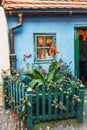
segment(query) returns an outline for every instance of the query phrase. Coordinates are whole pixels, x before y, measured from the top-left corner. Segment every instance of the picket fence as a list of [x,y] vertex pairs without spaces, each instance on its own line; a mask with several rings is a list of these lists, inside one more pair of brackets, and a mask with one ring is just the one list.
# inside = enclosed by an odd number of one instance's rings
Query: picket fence
[[[20,113],[20,107],[18,106],[22,106],[23,102],[23,98],[24,99],[27,97],[29,105],[28,104],[26,109],[27,115],[27,119],[26,117],[27,123],[27,130],[33,130],[33,127],[34,121],[36,122],[49,120],[49,121],[51,120],[71,118],[77,118],[75,119],[79,122],[82,122],[83,120],[83,115],[84,97],[84,87],[81,83],[78,90],[73,86],[71,86],[71,90],[70,94],[68,90],[69,89],[70,85],[69,87],[70,84],[63,85],[62,89],[61,91],[57,85],[55,87],[49,86],[49,88],[47,88],[43,85],[44,86],[36,86],[34,90],[34,91],[26,85],[25,84],[15,80],[16,81],[14,81],[10,79],[3,79],[3,83],[4,101],[4,105],[5,109],[11,108],[14,112],[19,113]],[[80,98],[81,101],[79,102],[75,101],[73,97],[75,96],[75,95]],[[12,102],[10,105],[8,101],[10,101]],[[66,110],[62,108],[65,106]]]

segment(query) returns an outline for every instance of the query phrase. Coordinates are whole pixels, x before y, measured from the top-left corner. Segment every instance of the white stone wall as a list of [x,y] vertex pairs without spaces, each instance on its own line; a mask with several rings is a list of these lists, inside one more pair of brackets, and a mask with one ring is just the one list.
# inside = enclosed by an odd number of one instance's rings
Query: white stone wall
[[[2,7],[0,7],[0,84],[2,83],[1,73],[2,73],[1,69],[7,70],[7,68],[8,70],[10,66],[9,63],[9,54],[8,39],[8,31],[7,26],[6,19],[4,11]],[[2,91],[1,89],[2,89],[0,85],[0,99],[1,102]],[[0,101],[0,105],[1,103]]]

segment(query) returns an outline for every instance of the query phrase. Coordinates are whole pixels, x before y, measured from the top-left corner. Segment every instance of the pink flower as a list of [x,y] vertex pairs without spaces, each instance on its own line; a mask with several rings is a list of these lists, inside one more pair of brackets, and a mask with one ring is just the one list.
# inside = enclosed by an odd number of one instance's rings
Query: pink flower
[[2,72],[5,72],[3,71],[5,70],[1,69]]
[[30,54],[28,55],[24,54],[23,58],[24,62],[27,58],[31,58],[32,55]]
[[62,68],[64,68],[64,65],[61,65]]
[[12,116],[14,119],[18,116],[17,115],[16,113],[13,113]]
[[27,56],[28,55],[24,54],[23,59],[26,60]]
[[46,70],[43,69],[42,72],[44,74],[46,74]]

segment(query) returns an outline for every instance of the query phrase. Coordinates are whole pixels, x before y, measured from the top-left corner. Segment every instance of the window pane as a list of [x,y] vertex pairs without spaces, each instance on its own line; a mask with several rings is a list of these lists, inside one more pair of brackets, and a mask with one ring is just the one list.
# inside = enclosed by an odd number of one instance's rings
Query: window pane
[[44,37],[42,36],[37,36],[37,47],[44,47]]
[[52,45],[53,37],[51,36],[47,36],[46,39],[46,47],[51,47]]
[[52,59],[53,55],[50,55],[49,50],[51,49],[46,49],[46,61],[48,59]]
[[53,37],[51,36],[47,36],[46,39],[46,59],[51,59],[52,57],[52,55],[50,53],[50,49],[52,46]]
[[44,49],[40,48],[42,49],[37,49],[37,58],[40,59],[44,59]]
[[43,49],[44,45],[44,37],[42,36],[37,36],[37,58],[40,59],[44,59],[44,47]]

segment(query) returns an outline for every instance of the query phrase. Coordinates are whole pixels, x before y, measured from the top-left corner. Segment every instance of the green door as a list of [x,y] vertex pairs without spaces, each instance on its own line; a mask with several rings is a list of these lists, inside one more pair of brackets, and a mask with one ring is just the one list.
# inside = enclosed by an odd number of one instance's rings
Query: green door
[[74,52],[75,66],[75,71],[74,71],[76,76],[79,78],[79,39],[78,28],[75,28],[74,31]]

